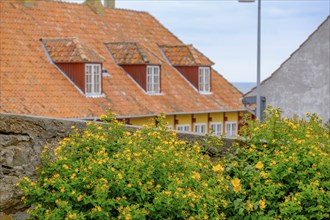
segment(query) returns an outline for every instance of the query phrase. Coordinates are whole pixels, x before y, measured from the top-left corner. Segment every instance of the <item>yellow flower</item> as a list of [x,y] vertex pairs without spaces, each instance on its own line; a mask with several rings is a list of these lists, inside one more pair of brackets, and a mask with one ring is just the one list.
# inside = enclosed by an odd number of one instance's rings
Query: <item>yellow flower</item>
[[240,191],[241,191],[240,179],[236,178],[235,178],[231,180],[232,185],[234,186],[234,190],[236,193]]
[[268,177],[268,174],[266,172],[262,171],[261,170],[260,175],[261,177],[266,178]]
[[266,201],[267,200],[263,199],[259,201],[259,208],[262,210],[266,208]]
[[246,203],[246,209],[249,213],[252,209],[253,211],[253,204],[250,204],[252,203],[248,200]]
[[120,180],[124,178],[123,177],[121,173],[118,173],[117,175]]
[[192,174],[192,178],[198,180],[200,179],[200,174],[197,172],[193,171]]
[[103,114],[100,116],[100,120],[102,120],[107,119],[107,115]]
[[221,164],[216,165],[218,166],[213,166],[212,169],[214,172],[220,172],[220,173],[224,171],[224,169]]
[[274,160],[272,160],[270,164],[270,166],[272,166],[276,165],[276,161]]
[[67,219],[77,219],[77,214],[75,213],[71,214],[70,212],[67,216]]
[[226,200],[221,200],[222,203],[224,208],[226,208],[228,204]]
[[255,167],[258,169],[262,169],[264,165],[263,164],[260,160],[256,165]]
[[83,195],[79,195],[77,199],[78,202],[82,200],[84,196]]

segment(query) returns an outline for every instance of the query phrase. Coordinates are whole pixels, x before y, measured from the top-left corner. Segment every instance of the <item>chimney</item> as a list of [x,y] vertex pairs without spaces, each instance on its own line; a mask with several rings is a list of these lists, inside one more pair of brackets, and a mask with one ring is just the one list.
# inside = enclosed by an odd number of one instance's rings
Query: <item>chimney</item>
[[35,0],[21,0],[22,4],[26,7],[31,8],[33,7],[34,3]]
[[104,0],[104,7],[114,9],[115,7],[115,0]]
[[104,14],[104,10],[103,6],[101,2],[101,0],[85,0],[84,4],[85,4],[90,7],[91,10],[95,12],[95,13],[99,15],[103,15]]

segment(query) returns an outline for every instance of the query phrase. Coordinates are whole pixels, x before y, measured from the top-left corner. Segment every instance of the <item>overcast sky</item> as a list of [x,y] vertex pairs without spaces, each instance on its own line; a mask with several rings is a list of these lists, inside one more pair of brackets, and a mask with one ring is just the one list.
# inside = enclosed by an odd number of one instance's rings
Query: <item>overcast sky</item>
[[[215,63],[214,68],[230,82],[256,82],[257,32],[257,3],[238,3],[238,0],[116,0],[116,7],[149,12],[174,34],[187,44],[192,44]],[[287,59],[330,14],[330,0],[261,0],[262,4],[261,11],[262,11],[261,76],[262,80],[269,76]],[[78,2],[82,0],[75,0]]]

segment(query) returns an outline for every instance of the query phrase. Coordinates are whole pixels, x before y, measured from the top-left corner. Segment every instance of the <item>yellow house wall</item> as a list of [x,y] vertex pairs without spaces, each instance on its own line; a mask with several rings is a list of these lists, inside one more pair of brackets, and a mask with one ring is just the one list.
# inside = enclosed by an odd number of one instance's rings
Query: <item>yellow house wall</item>
[[174,126],[174,116],[172,115],[167,115],[165,119],[165,122],[169,125],[167,126],[171,126],[174,130],[175,129]]
[[[194,114],[193,116],[195,119],[195,123],[202,123],[206,124],[206,132],[208,132],[208,126],[209,128],[208,121],[208,114],[206,113],[204,114]],[[193,132],[194,130],[194,124],[191,126],[193,126],[192,129]]]
[[[238,124],[238,117],[239,113],[237,112],[227,112],[225,113],[214,113],[206,114],[208,113],[198,114],[194,114],[193,117],[194,117],[196,121],[195,123],[203,123],[207,124],[207,132],[209,132],[211,122],[221,122],[223,125],[223,130],[225,127],[224,116],[226,116],[228,122],[237,122]],[[190,125],[190,128],[192,132],[194,128],[194,124],[192,122],[192,114],[181,114],[176,116],[172,115],[166,115],[165,120],[168,124],[170,126],[175,130],[176,128],[174,124],[174,119],[175,117],[177,121],[178,119],[178,124],[186,124]],[[130,123],[133,125],[141,126],[145,124],[148,124],[153,117],[143,117],[139,118],[130,118]],[[208,122],[208,117],[212,117],[212,121]]]
[[238,112],[228,112],[226,113],[227,121],[234,122],[238,122]]
[[210,113],[210,118],[211,116],[212,120],[211,122],[219,122],[223,123],[224,113]]
[[148,124],[153,117],[142,117],[140,118],[130,118],[129,122],[133,125],[140,126],[144,126],[142,125]]
[[196,123],[206,123],[207,125],[208,121],[208,114],[194,114],[194,118],[196,119]]
[[[191,114],[184,114],[180,115],[176,115],[176,120],[178,120],[178,125],[185,124],[189,124],[190,126],[190,132],[192,129],[192,119]],[[175,127],[174,129],[176,129]]]

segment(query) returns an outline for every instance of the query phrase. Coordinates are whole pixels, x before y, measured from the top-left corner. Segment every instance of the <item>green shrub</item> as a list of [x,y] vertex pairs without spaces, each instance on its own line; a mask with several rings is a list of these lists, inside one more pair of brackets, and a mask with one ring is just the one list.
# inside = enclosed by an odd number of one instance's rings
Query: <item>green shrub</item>
[[239,146],[234,146],[226,156],[217,159],[213,158],[213,164],[207,155],[209,147],[218,148],[223,142],[212,137],[198,144],[188,144],[177,139],[175,132],[167,130],[162,118],[157,119],[157,126],[150,125],[134,132],[127,132],[122,124],[115,120],[113,115],[103,116],[104,124],[89,123],[85,131],[80,133],[75,129],[70,137],[63,140],[55,151],[55,160],[46,146],[42,155],[43,163],[38,169],[38,179],[34,181],[24,177],[18,185],[24,193],[24,201],[31,206],[30,215],[32,219],[237,219],[329,219],[330,207],[330,139],[329,126],[323,126],[320,118],[315,115],[307,114],[307,120],[299,119],[281,119],[281,110],[269,108],[264,122],[260,123],[248,119],[242,132],[243,144]]
[[88,123],[86,130],[81,133],[74,129],[72,135],[61,142],[55,152],[55,160],[51,155],[47,146],[42,155],[43,163],[38,169],[38,178],[35,182],[27,178],[23,178],[18,185],[24,193],[24,200],[27,204],[32,206],[29,211],[31,219],[187,219],[214,219],[221,218],[221,211],[226,204],[223,199],[223,191],[228,189],[228,185],[221,176],[223,170],[221,164],[212,164],[207,155],[201,153],[200,147],[196,144],[191,146],[177,139],[175,132],[168,131],[161,118],[157,119],[157,126],[150,125],[134,132],[125,131],[123,124],[113,119],[113,115],[101,116],[108,123],[102,124]]
[[245,217],[247,219],[329,219],[330,207],[330,154],[329,129],[324,127],[320,118],[307,112],[307,120],[295,118],[293,119],[281,118],[281,111],[278,109],[273,109],[269,108],[265,120],[261,123],[248,120],[242,135],[246,141],[243,147],[237,148],[236,155],[228,155],[223,161],[225,168],[224,176],[229,180],[232,180],[233,190],[225,194],[228,205],[225,211],[226,215],[229,219],[237,219]]

